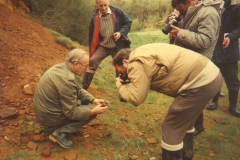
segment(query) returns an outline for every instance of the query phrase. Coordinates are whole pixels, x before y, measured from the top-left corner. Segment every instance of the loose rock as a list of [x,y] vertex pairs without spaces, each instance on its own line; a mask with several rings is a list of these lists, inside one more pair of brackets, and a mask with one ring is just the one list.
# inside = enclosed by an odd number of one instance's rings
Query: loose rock
[[221,119],[214,119],[215,123],[216,121],[217,123],[222,125],[226,123]]
[[34,133],[38,135],[40,134],[42,130],[40,128],[39,130],[35,130]]
[[64,159],[67,160],[76,160],[77,156],[77,153],[74,151],[70,151],[72,152],[69,152],[64,155]]
[[31,150],[33,151],[29,151],[28,154],[30,156],[36,154],[36,150]]
[[12,31],[14,30],[10,27],[4,27],[3,29],[7,31]]
[[21,140],[22,143],[27,143],[31,141],[28,137],[22,137]]
[[211,151],[211,153],[209,153],[209,157],[215,157],[217,155]]
[[148,138],[150,139],[146,138],[146,140],[147,140],[149,144],[156,144],[158,142],[153,138]]
[[17,113],[20,115],[21,115],[25,114],[25,110],[21,110]]
[[56,147],[50,142],[47,142],[44,146],[44,148],[47,148],[52,149]]
[[151,147],[150,152],[154,153],[156,151],[152,148]]
[[28,115],[26,115],[26,119],[31,120],[33,119],[33,117]]
[[30,85],[28,84],[24,86],[23,90],[24,94],[29,95],[33,95],[33,93]]
[[13,118],[17,117],[17,112],[15,110],[9,109],[3,108],[5,109],[0,109],[0,117],[4,119],[7,118]]
[[29,143],[28,141],[27,147],[33,150],[36,150],[38,146],[37,144],[31,141]]
[[34,137],[34,141],[37,142],[41,142],[45,141],[45,137],[41,135],[35,135]]
[[18,123],[20,125],[25,121],[23,120],[19,120]]
[[41,156],[45,157],[49,157],[51,155],[50,148],[48,148],[44,150],[41,154]]
[[30,125],[31,127],[34,123],[34,121],[31,121],[27,123]]

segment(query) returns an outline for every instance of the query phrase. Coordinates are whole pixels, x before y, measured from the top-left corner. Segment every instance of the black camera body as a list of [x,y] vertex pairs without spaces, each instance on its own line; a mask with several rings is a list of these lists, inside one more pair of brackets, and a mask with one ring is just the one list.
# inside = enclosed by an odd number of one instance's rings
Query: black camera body
[[120,77],[124,82],[128,79],[125,77],[121,74],[119,74]]
[[178,21],[179,22],[181,20],[180,16],[177,14],[175,13],[171,16],[172,18],[171,22],[170,20],[169,22],[162,30],[163,33],[167,35],[171,30],[172,28],[171,29],[170,25],[176,25]]

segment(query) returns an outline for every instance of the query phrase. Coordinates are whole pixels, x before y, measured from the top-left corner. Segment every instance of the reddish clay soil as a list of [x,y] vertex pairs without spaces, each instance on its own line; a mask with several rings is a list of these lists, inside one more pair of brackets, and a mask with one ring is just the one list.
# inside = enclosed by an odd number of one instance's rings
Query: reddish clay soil
[[[23,133],[19,124],[24,116],[30,116],[30,120],[34,120],[33,105],[33,95],[25,95],[23,92],[23,85],[29,84],[32,88],[33,94],[34,92],[42,72],[48,68],[48,67],[64,61],[65,57],[69,50],[60,45],[55,42],[56,37],[49,33],[49,31],[42,26],[33,21],[25,15],[12,12],[4,6],[0,4],[0,83],[1,87],[0,102],[0,109],[7,108],[15,109],[18,113],[17,118],[4,120],[0,118],[0,159],[5,157],[11,153],[26,148],[26,147],[22,145],[22,135],[28,132]],[[32,139],[32,135],[25,135],[31,139]],[[80,46],[81,49],[87,50],[87,48]],[[9,143],[6,138],[10,141],[16,141],[13,143]],[[19,112],[21,109],[22,113]]]

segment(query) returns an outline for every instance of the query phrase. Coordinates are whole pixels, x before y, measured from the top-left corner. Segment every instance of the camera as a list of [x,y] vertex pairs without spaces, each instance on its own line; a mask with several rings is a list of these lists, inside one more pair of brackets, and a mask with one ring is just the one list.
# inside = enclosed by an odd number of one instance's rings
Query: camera
[[169,22],[162,30],[163,33],[167,35],[171,30],[172,28],[171,29],[170,25],[176,25],[178,21],[179,22],[181,20],[180,16],[178,14],[174,13],[173,14],[171,17],[173,19],[170,21]]
[[119,76],[124,82],[121,83],[124,84],[130,83],[131,82],[127,81],[128,79],[129,78],[125,77],[121,74],[119,74]]

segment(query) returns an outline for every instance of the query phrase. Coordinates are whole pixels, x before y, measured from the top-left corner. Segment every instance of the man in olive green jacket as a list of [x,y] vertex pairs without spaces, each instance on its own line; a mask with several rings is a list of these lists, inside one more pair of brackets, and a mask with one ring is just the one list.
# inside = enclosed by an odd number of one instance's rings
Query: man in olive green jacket
[[[49,137],[52,141],[57,142],[64,148],[68,148],[72,146],[72,142],[66,139],[66,133],[72,133],[77,132],[82,126],[88,123],[95,118],[97,114],[101,114],[106,112],[108,107],[108,101],[105,107],[102,106],[103,100],[94,98],[94,96],[89,93],[81,87],[75,75],[83,75],[88,67],[89,62],[89,58],[88,54],[84,51],[80,49],[75,49],[70,52],[66,58],[66,62],[58,64],[52,67],[47,71],[43,75],[40,80],[36,89],[34,97],[34,110],[36,117],[37,122],[49,127],[58,127]],[[98,105],[95,107],[89,106],[89,101],[92,103]]]
[[163,160],[185,160],[192,159],[193,155],[193,141],[194,123],[206,105],[216,93],[220,90],[222,82],[222,77],[218,68],[207,58],[195,52],[175,45],[160,43],[155,43],[142,46],[133,51],[130,49],[122,49],[113,60],[113,64],[116,68],[124,77],[129,79],[130,83],[129,86],[122,84],[123,80],[119,78],[116,79],[116,85],[122,98],[134,105],[139,105],[144,102],[150,89],[175,98],[162,124],[162,145],[163,149],[162,156]]

